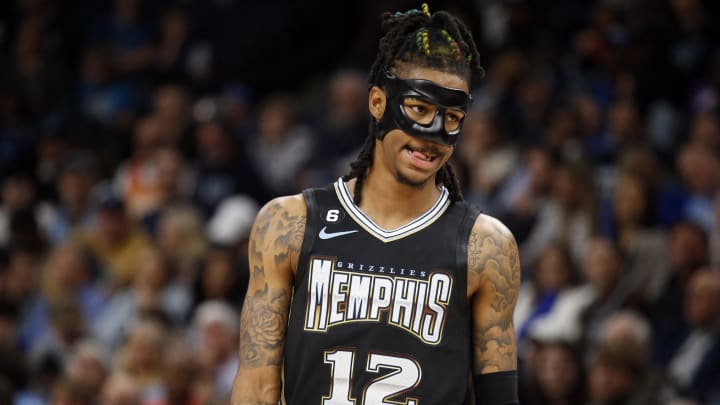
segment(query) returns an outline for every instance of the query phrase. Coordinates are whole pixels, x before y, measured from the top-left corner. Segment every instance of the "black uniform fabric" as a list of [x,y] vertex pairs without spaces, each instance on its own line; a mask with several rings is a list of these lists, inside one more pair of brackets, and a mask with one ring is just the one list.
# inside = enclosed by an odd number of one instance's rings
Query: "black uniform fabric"
[[295,281],[285,350],[284,379],[284,397],[289,405],[329,405],[401,403],[412,405],[462,404],[467,396],[471,354],[471,312],[466,299],[467,283],[467,243],[472,226],[478,213],[463,202],[450,203],[446,189],[433,208],[413,222],[395,230],[382,230],[353,205],[349,190],[340,179],[333,186],[304,191],[307,208],[307,223]]

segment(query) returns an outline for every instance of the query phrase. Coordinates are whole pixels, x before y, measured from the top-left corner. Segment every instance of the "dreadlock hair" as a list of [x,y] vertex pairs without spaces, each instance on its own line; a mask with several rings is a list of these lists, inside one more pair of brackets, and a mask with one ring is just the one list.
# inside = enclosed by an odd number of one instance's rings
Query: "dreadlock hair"
[[[480,77],[485,73],[480,63],[480,57],[470,31],[458,18],[444,11],[430,13],[426,4],[422,4],[423,11],[415,9],[406,12],[386,13],[382,14],[382,30],[385,34],[380,40],[378,53],[370,71],[369,80],[370,86],[382,86],[386,72],[393,70],[399,62],[435,69],[463,77],[469,82],[475,72]],[[350,165],[351,169],[343,178],[344,182],[356,177],[353,200],[358,205],[361,201],[363,184],[369,168],[372,166],[376,135],[375,130],[375,121],[371,117],[369,134],[358,156]],[[443,184],[449,191],[451,201],[461,201],[463,197],[459,183],[451,164],[447,162],[436,175],[436,184]]]

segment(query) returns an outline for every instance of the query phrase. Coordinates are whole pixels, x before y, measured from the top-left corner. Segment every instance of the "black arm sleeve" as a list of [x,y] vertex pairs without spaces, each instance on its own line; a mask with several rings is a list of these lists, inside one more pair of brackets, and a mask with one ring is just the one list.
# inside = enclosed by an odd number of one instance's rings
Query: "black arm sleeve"
[[513,370],[484,374],[474,374],[474,388],[475,400],[477,405],[519,405],[518,392],[518,375],[517,370]]

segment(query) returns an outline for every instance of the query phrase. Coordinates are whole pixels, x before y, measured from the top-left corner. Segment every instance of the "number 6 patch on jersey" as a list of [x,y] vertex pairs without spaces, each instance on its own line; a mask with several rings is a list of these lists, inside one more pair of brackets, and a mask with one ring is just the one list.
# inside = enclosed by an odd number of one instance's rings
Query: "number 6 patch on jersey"
[[338,223],[344,219],[345,215],[344,210],[340,209],[328,209],[322,214],[323,221],[330,224],[334,224]]

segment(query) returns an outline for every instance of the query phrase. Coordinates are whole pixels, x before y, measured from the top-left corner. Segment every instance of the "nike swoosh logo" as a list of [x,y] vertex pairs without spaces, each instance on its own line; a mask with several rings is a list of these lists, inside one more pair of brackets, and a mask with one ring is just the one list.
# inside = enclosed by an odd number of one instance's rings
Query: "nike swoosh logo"
[[319,235],[319,238],[324,240],[346,235],[358,232],[358,230],[354,230],[337,232],[327,233],[326,230],[327,227],[323,227],[320,231],[318,237]]

